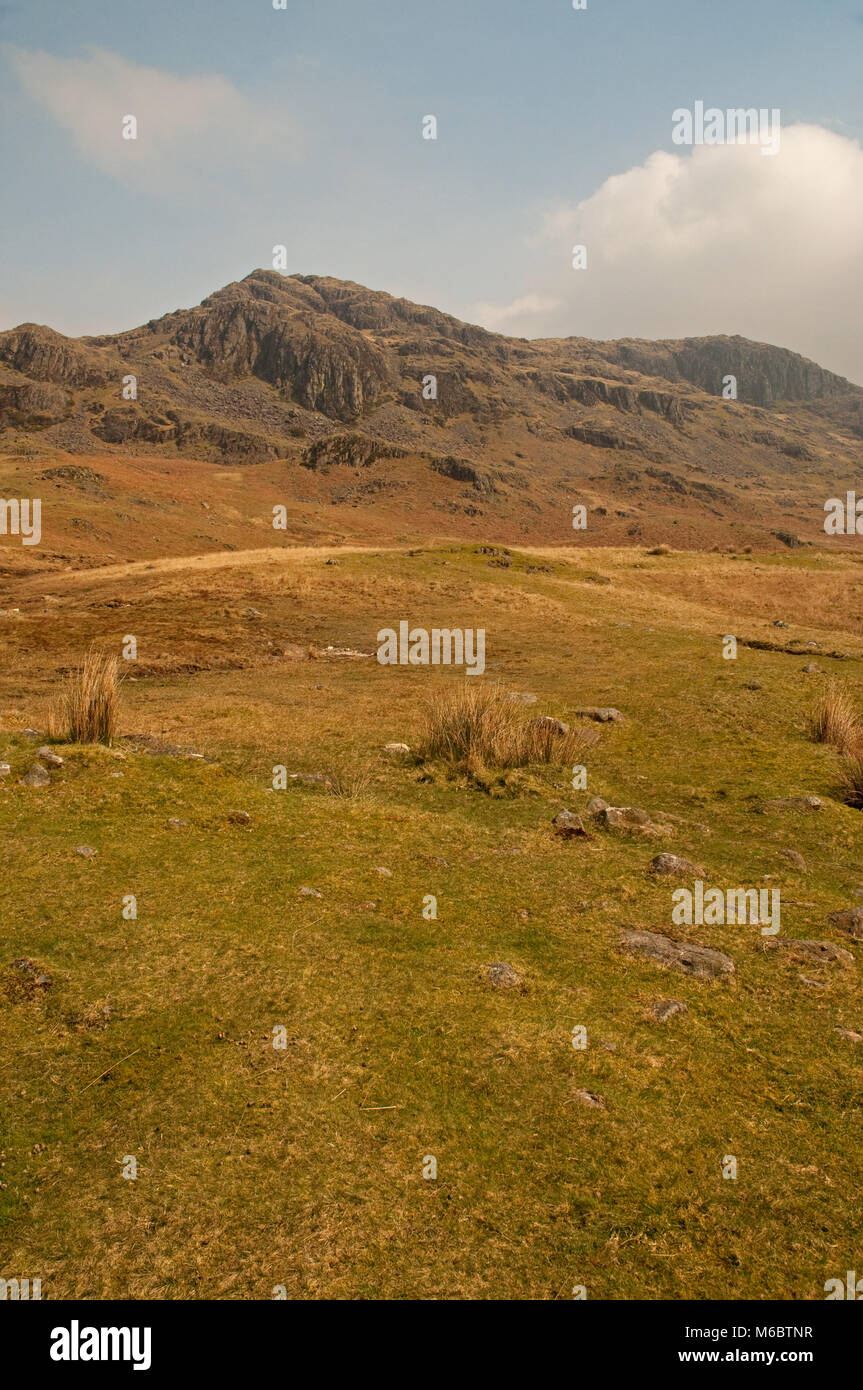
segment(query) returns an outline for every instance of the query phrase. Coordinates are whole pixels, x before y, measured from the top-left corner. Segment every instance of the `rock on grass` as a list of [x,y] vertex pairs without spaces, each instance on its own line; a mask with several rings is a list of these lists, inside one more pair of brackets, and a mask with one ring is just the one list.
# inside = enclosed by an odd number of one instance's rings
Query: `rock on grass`
[[482,973],[484,978],[492,987],[500,989],[510,988],[518,986],[522,983],[522,976],[507,963],[503,962],[495,962],[482,966]]
[[730,957],[717,950],[692,943],[674,940],[661,934],[639,929],[621,928],[620,948],[629,953],[640,955],[661,965],[698,978],[718,978],[724,975],[734,973],[735,967]]

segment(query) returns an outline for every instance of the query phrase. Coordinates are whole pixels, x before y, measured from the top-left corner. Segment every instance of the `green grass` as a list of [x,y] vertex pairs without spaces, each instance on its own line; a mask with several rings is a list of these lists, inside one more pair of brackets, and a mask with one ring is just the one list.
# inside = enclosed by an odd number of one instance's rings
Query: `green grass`
[[[44,1297],[268,1298],[279,1283],[295,1298],[568,1298],[577,1283],[593,1298],[822,1298],[824,1281],[856,1266],[861,1057],[834,1029],[863,1025],[856,967],[812,965],[764,948],[757,927],[671,928],[671,889],[644,872],[660,847],[700,861],[719,886],[782,886],[784,935],[843,941],[825,922],[862,885],[860,815],[835,799],[836,758],[804,733],[812,686],[792,656],[750,651],[723,663],[713,626],[619,609],[616,592],[556,577],[480,569],[475,557],[449,550],[453,580],[491,586],[463,609],[485,611],[492,679],[538,693],[537,714],[613,702],[628,715],[587,752],[588,792],[572,792],[567,769],[541,771],[525,795],[498,799],[379,752],[388,739],[419,742],[421,701],[440,673],[320,662],[246,672],[211,672],[126,687],[125,727],[160,731],[171,710],[210,762],[72,748],[50,791],[17,786],[34,750],[19,734],[0,735],[13,776],[0,785],[2,963],[30,955],[55,978],[43,999],[12,1003],[0,993],[0,1182],[0,1274],[42,1277]],[[362,641],[393,608],[373,593],[409,573],[427,599],[408,610],[417,624],[452,611],[433,589],[439,556],[346,561],[338,574],[370,589],[333,614],[330,641]],[[729,952],[738,967],[732,980],[710,986],[619,955],[615,943],[623,922],[680,934]],[[562,804],[579,810],[592,794],[682,817],[672,841],[556,839],[549,821]],[[370,783],[358,798],[337,798],[314,786],[269,789],[276,763],[294,771],[365,765]],[[755,799],[809,792],[828,798],[822,813],[755,815]],[[494,991],[480,978],[482,964],[499,959],[523,973],[524,990]],[[650,1020],[651,1001],[673,995],[690,1009],[662,1026]],[[83,1026],[88,1007],[107,998],[113,1011],[105,1027]],[[556,605],[557,623],[535,622],[529,595]],[[800,850],[811,868],[804,877],[776,854],[783,846]],[[580,1088],[603,1096],[604,1111],[578,1104]],[[122,920],[123,895],[137,895],[137,921]],[[738,1157],[737,1181],[722,1179],[723,1155]],[[587,1026],[587,1051],[570,1046],[573,1025]],[[438,1180],[422,1180],[424,1155],[437,1157]],[[422,918],[423,896],[437,896],[438,920]],[[120,1176],[125,1154],[137,1156],[137,1180]],[[273,1026],[286,1027],[289,1047],[273,1050]],[[248,829],[226,820],[237,807],[251,814]]]

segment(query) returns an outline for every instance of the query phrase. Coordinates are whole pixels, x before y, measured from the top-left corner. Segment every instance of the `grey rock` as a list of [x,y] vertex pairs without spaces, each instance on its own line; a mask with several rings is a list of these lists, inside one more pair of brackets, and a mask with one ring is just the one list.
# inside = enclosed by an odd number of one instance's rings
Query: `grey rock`
[[575,1098],[579,1103],[591,1108],[605,1108],[605,1102],[603,1098],[588,1090],[581,1089],[575,1092]]
[[38,763],[34,763],[28,771],[20,780],[20,784],[24,786],[43,788],[51,785],[51,779],[47,770]]
[[251,824],[251,816],[246,811],[240,810],[229,810],[226,814],[226,818],[232,824],[247,826]]
[[92,847],[85,845],[78,845],[75,849],[76,854],[84,858],[90,858],[95,856],[97,852]]
[[815,663],[809,663],[803,667],[803,673],[809,674],[812,673],[819,673],[820,669]]
[[189,824],[186,820],[174,817],[166,819],[166,828],[173,830],[179,830],[188,828]]
[[589,833],[585,828],[579,815],[567,809],[562,809],[552,820],[555,834],[562,838],[567,839],[575,837],[584,838],[590,838]]
[[587,718],[603,723],[608,722],[622,722],[624,718],[623,713],[613,707],[587,707],[576,710],[576,714],[580,717]]
[[717,950],[692,943],[677,941],[661,934],[639,929],[623,928],[621,932],[620,945],[627,952],[640,955],[659,964],[699,978],[715,978],[735,972],[734,964],[730,957]]
[[386,878],[393,878],[393,873],[389,868],[382,866],[375,866],[375,872],[380,876]]
[[684,1002],[668,998],[655,1001],[651,1009],[654,1018],[661,1023],[676,1015],[687,1012],[689,1008]]
[[763,802],[757,809],[762,812],[775,811],[816,811],[823,808],[823,801],[817,796],[806,796],[770,799]]
[[392,753],[405,754],[410,754],[410,747],[406,743],[394,742],[384,745],[384,751]]
[[660,875],[672,875],[683,874],[702,879],[708,877],[703,867],[695,864],[685,858],[669,853],[659,853],[652,859],[650,866],[650,872]]
[[594,797],[589,802],[586,808],[586,814],[591,817],[595,816],[600,812],[605,810],[609,807],[609,803],[600,797]]
[[304,886],[299,889],[299,896],[322,898],[323,894],[318,890],[308,886]]
[[535,704],[537,701],[537,697],[535,694],[528,692],[512,691],[514,692],[508,692],[507,697],[511,701],[523,704]]
[[495,988],[510,988],[520,985],[522,981],[521,975],[505,962],[495,962],[483,966],[482,972],[486,981]]
[[804,857],[797,851],[790,849],[779,849],[778,856],[784,859],[800,872],[807,873],[808,867]]
[[863,1034],[853,1030],[837,1026],[834,1030],[844,1039],[853,1043],[858,1043],[863,1042]]
[[777,937],[776,942],[777,947],[806,958],[824,963],[838,962],[850,965],[854,965],[854,958],[851,953],[831,942],[803,939]]
[[58,768],[63,766],[64,761],[62,757],[58,755],[48,746],[42,746],[37,751],[37,755],[50,767]]
[[670,826],[653,822],[649,814],[640,808],[632,807],[618,807],[606,806],[593,815],[594,822],[602,828],[612,831],[641,834],[653,838],[673,834]]
[[852,938],[863,939],[863,907],[857,906],[832,913],[828,916],[830,923],[841,930],[847,932]]
[[11,764],[4,762],[0,762],[0,777],[5,777],[11,775]]

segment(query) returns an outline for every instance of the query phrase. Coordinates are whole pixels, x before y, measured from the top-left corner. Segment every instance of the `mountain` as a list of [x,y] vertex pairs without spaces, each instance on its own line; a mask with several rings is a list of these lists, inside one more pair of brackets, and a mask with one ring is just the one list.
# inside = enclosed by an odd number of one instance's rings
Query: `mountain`
[[[74,339],[30,323],[0,334],[0,453],[8,468],[25,460],[54,463],[53,484],[63,495],[81,488],[69,456],[90,456],[106,497],[111,495],[111,471],[162,461],[171,477],[189,484],[199,465],[255,467],[259,474],[247,487],[262,507],[268,496],[287,505],[291,535],[309,539],[419,532],[558,542],[573,538],[572,505],[586,505],[591,543],[668,542],[676,546],[793,544],[795,535],[823,542],[823,502],[855,485],[863,455],[863,390],[789,350],[730,336],[667,341],[507,338],[425,306],[328,277],[257,270],[186,310],[178,310],[125,333]],[[723,380],[736,377],[737,399],[723,399]],[[124,383],[134,376],[137,399],[123,399]]]

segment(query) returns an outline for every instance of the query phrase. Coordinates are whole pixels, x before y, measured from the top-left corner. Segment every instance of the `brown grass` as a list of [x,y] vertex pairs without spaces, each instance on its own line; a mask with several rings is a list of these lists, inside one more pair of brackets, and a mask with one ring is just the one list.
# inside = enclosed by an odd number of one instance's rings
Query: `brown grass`
[[49,719],[49,729],[51,736],[68,742],[111,745],[117,729],[119,701],[119,686],[118,663],[116,656],[91,647],[85,657],[81,667],[68,677],[66,688],[52,709]]
[[421,756],[428,759],[441,759],[456,765],[502,768],[526,767],[532,764],[563,764],[576,756],[584,741],[580,730],[561,734],[548,727],[538,726],[535,717],[526,718],[522,709],[508,698],[505,692],[485,684],[466,684],[449,687],[428,702],[426,709],[426,729],[419,748]]
[[846,687],[838,681],[831,681],[817,701],[809,718],[809,733],[815,741],[828,744],[844,754],[855,752],[863,740],[863,729],[852,698]]
[[863,743],[845,756],[842,763],[842,793],[845,804],[856,809],[863,810]]

